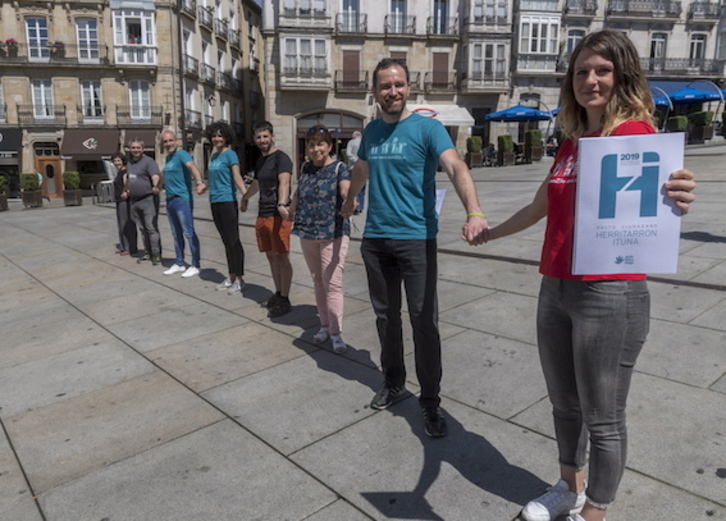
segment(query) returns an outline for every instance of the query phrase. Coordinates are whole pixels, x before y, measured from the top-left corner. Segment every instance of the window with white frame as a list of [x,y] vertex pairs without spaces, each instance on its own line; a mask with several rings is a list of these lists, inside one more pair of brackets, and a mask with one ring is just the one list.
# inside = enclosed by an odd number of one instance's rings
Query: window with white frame
[[197,104],[197,93],[196,86],[193,82],[185,81],[185,103],[186,109],[191,110],[196,110]]
[[132,120],[147,120],[151,118],[150,89],[149,82],[142,80],[130,80],[129,85],[130,115]]
[[583,30],[570,30],[567,34],[567,55],[571,55],[575,48],[584,37],[586,32]]
[[36,17],[30,17],[25,19],[26,25],[28,47],[28,57],[33,61],[49,59],[50,53],[48,46],[48,27],[46,18]]
[[103,108],[101,92],[101,84],[100,80],[85,80],[81,82],[81,95],[82,113],[85,118],[103,118]]
[[667,34],[663,33],[654,33],[651,35],[650,48],[650,58],[663,58],[666,56],[667,40]]
[[433,11],[433,34],[441,34],[439,35],[447,34],[449,27],[449,23],[448,19],[449,15],[449,7],[448,0],[434,0]]
[[154,11],[134,10],[118,10],[113,12],[114,40],[117,63],[156,64],[156,54],[155,15]]
[[519,52],[523,54],[557,54],[558,50],[558,38],[560,21],[559,17],[551,17],[526,15],[528,16],[522,16],[520,24],[520,41]]
[[286,38],[285,43],[284,68],[285,74],[294,74],[308,76],[323,76],[327,74],[327,47],[326,40],[322,39],[304,38]]
[[507,14],[507,8],[508,4],[507,0],[475,0],[473,3],[473,9],[474,21],[478,23],[500,21],[506,20]]
[[702,34],[692,34],[690,41],[690,48],[689,57],[692,61],[697,60],[703,60],[705,56],[706,46],[706,35]]
[[52,84],[50,80],[32,80],[32,92],[33,112],[34,118],[48,119],[52,119],[54,115],[53,99]]
[[390,6],[389,23],[389,30],[394,33],[403,33],[406,28],[406,0],[391,0]]
[[313,15],[317,16],[321,16],[325,15],[326,8],[325,7],[325,0],[284,0],[284,13],[289,16],[309,16]]
[[505,77],[506,65],[506,48],[505,44],[486,43],[475,43],[471,45],[472,67],[472,76],[476,79],[501,79]]
[[76,34],[78,45],[78,56],[79,60],[85,63],[99,62],[99,52],[98,39],[97,20],[89,18],[80,18],[76,20]]

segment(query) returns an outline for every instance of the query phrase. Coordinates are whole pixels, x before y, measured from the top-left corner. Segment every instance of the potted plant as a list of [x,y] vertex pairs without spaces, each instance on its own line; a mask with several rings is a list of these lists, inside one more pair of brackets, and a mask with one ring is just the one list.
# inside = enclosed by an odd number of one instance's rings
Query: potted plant
[[483,163],[482,144],[483,146],[482,138],[479,136],[471,136],[466,139],[466,146],[467,150],[466,157],[466,162],[469,168],[481,167]]
[[80,189],[80,174],[76,171],[67,171],[62,173],[62,177],[64,188],[63,192],[64,198],[64,202],[66,206],[78,206],[82,205],[82,192]]
[[530,129],[525,131],[524,138],[525,136],[525,158],[526,162],[530,163],[533,161],[540,161],[544,154],[544,148],[542,144],[542,131],[539,129]]
[[674,116],[667,119],[666,126],[666,132],[685,132],[685,141],[688,142],[688,118],[685,116]]
[[514,143],[511,135],[498,136],[498,162],[499,166],[510,166],[516,164],[516,157],[514,151]]
[[689,116],[693,126],[692,130],[690,134],[690,138],[692,142],[702,143],[713,138],[713,112],[709,111],[694,112]]
[[40,190],[40,184],[37,173],[22,173],[20,176],[20,184],[22,192],[22,198],[25,208],[43,207],[43,203],[42,194]]
[[6,52],[7,56],[12,57],[17,57],[18,49],[18,43],[16,39],[12,38],[5,39],[4,45]]
[[0,176],[0,211],[4,211],[8,210],[8,203],[7,188],[6,183],[5,176]]

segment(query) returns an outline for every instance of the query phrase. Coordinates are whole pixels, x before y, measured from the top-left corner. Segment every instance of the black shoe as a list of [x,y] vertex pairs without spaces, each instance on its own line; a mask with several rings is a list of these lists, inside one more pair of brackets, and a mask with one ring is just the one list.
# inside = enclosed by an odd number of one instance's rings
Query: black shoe
[[423,415],[425,433],[430,437],[435,438],[439,438],[445,436],[447,433],[447,427],[445,418],[440,408],[438,407],[426,407],[422,409],[422,417]]
[[273,307],[281,297],[280,293],[276,292],[268,299],[264,305],[267,309],[269,309]]
[[385,409],[405,397],[408,393],[405,386],[395,387],[387,385],[383,385],[385,386],[377,392],[370,404],[371,409],[381,410]]
[[149,261],[151,258],[149,254],[144,254],[143,256],[137,259],[137,263],[141,263],[147,261]]
[[268,318],[276,318],[284,315],[288,313],[292,310],[291,304],[288,298],[286,297],[279,296],[278,299],[268,311]]

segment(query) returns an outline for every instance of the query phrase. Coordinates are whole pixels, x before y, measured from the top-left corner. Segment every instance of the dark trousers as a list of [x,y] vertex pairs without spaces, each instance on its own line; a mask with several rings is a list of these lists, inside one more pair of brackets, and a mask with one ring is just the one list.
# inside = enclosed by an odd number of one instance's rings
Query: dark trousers
[[214,222],[223,242],[225,249],[229,274],[241,277],[244,275],[244,251],[240,240],[238,219],[239,211],[236,201],[212,203],[211,208]]
[[361,250],[367,273],[370,297],[376,318],[376,323],[382,350],[381,363],[386,385],[399,387],[405,383],[406,373],[405,367],[401,311],[401,286],[405,286],[408,309],[413,332],[416,371],[421,389],[419,401],[422,407],[438,406],[440,402],[439,393],[442,373],[441,362],[441,346],[438,323],[437,276],[437,245],[435,239],[416,240],[374,239],[363,239]]
[[159,199],[158,195],[150,195],[141,199],[133,200],[131,204],[131,214],[134,221],[141,230],[146,254],[153,256],[161,256],[161,240],[158,228]]
[[127,251],[133,254],[137,252],[137,228],[131,217],[130,206],[130,200],[127,199],[116,202],[117,218],[117,222],[119,237],[119,249],[123,251]]

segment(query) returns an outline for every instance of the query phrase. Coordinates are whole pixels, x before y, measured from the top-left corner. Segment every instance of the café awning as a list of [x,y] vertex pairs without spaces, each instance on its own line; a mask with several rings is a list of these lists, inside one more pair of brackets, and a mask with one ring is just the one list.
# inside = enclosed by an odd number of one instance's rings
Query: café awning
[[476,123],[474,119],[466,108],[455,105],[445,105],[429,104],[423,105],[411,104],[407,104],[408,109],[422,116],[438,120],[445,126],[472,126]]
[[128,152],[128,145],[131,139],[140,139],[144,144],[144,150],[148,152],[154,152],[156,148],[157,134],[157,130],[144,129],[140,130],[126,129],[126,136],[124,145],[124,149]]
[[18,129],[9,129],[0,129],[0,158],[8,159],[11,158],[16,158],[21,144],[22,130]]
[[61,147],[61,155],[74,158],[79,157],[100,159],[119,152],[119,145],[120,131],[112,129],[86,128],[82,129],[69,129],[65,130]]

